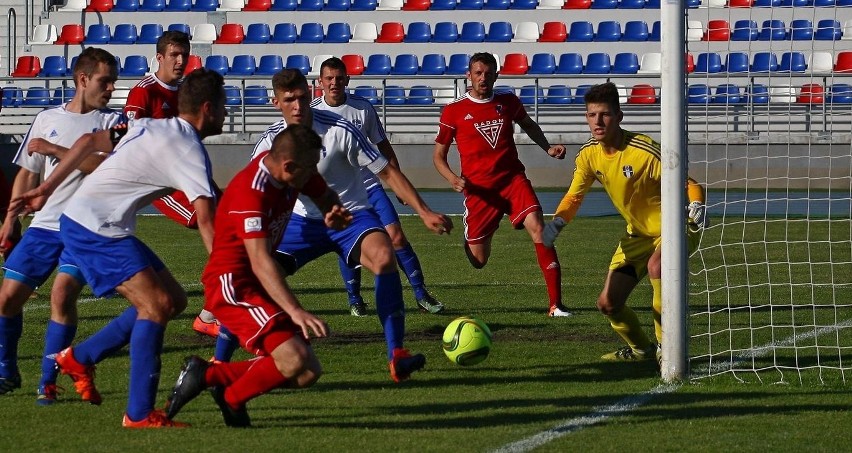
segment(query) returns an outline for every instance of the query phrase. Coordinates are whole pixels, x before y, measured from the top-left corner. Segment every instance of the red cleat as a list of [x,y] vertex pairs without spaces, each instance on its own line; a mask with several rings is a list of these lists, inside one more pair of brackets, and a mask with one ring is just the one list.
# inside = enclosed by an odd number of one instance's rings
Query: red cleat
[[189,427],[191,424],[171,420],[168,418],[163,410],[154,409],[145,419],[138,421],[133,421],[125,414],[122,421],[122,426],[125,428],[182,428]]
[[195,331],[201,334],[206,335],[213,337],[218,337],[219,333],[219,324],[217,320],[215,320],[212,322],[206,322],[201,319],[200,316],[197,316],[194,321],[192,326]]
[[409,378],[412,373],[421,369],[425,366],[426,360],[422,354],[411,355],[407,349],[401,348],[397,348],[393,350],[393,357],[389,363],[390,374],[393,380],[398,383]]
[[87,366],[78,362],[74,357],[72,348],[68,347],[57,354],[55,359],[60,372],[69,376],[74,382],[76,392],[81,395],[81,399],[94,405],[100,405],[102,401],[102,397],[97,390],[94,383],[94,378],[95,366]]

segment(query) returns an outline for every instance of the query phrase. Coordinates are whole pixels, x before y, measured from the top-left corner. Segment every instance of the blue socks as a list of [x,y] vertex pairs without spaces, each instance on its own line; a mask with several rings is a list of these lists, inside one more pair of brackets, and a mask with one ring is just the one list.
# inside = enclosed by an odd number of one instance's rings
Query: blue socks
[[135,307],[131,306],[96,333],[84,341],[73,347],[74,355],[76,360],[82,364],[87,365],[93,365],[99,362],[104,358],[119,350],[130,342],[131,336],[137,316],[137,311]]
[[403,248],[395,250],[395,254],[399,265],[407,277],[409,282],[413,289],[416,299],[420,300],[426,297],[427,293],[424,283],[424,279],[421,265],[417,256],[409,242]]
[[361,291],[361,267],[350,268],[342,257],[338,257],[338,262],[341,275],[344,281],[344,285],[348,295],[350,305],[363,301],[360,291]]
[[392,359],[392,353],[395,348],[402,348],[405,329],[405,314],[399,272],[395,272],[378,275],[375,278],[376,311],[383,328],[388,350],[388,359]]
[[6,378],[10,378],[18,374],[17,357],[18,342],[22,334],[23,318],[23,313],[13,317],[4,317],[0,316],[0,377]]
[[162,351],[165,327],[155,322],[147,320],[137,320],[133,326],[130,341],[130,378],[128,404],[126,412],[128,417],[135,422],[145,419],[154,408],[160,375],[161,362],[160,355]]
[[55,357],[57,353],[71,345],[77,330],[77,325],[69,325],[61,324],[49,319],[45,335],[45,342],[41,369],[42,371],[40,383],[40,388],[42,388],[47,384],[51,384],[55,383],[58,372],[56,365]]
[[239,342],[236,336],[235,336],[226,329],[224,325],[220,325],[219,334],[217,338],[214,355],[215,360],[223,362],[230,362],[233,354],[239,346]]

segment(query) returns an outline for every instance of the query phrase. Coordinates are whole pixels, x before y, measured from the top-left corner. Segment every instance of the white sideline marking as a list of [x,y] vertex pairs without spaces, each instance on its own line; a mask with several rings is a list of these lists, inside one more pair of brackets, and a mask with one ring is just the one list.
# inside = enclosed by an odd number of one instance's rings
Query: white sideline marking
[[[112,298],[97,298],[93,297],[81,298],[77,300],[77,304],[80,305],[86,304],[98,301],[107,301],[120,300],[128,302],[124,299],[117,296]],[[24,312],[29,311],[43,309],[50,309],[50,302],[46,303],[36,304],[25,303],[23,310]],[[182,284],[180,285],[184,288],[201,287],[201,283],[197,283]],[[49,290],[47,294],[49,295]]]

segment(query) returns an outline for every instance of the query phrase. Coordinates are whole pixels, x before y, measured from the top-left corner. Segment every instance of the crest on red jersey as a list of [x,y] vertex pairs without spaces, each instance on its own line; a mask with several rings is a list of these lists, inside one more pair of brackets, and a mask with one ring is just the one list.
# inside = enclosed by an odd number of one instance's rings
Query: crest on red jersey
[[473,124],[476,128],[489,144],[494,148],[496,147],[503,124],[503,118],[491,120]]

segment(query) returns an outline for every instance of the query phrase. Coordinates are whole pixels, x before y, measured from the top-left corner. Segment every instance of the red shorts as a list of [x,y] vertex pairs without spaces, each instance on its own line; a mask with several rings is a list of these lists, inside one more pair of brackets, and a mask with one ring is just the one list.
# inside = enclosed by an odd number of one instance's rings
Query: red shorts
[[476,188],[466,189],[464,193],[465,197],[464,203],[465,207],[464,219],[465,229],[465,239],[468,244],[477,244],[485,242],[498,228],[504,214],[509,215],[513,228],[520,229],[525,219],[530,213],[541,210],[541,206],[530,182],[523,173],[518,173],[502,186],[491,189]]
[[264,356],[269,355],[276,347],[297,335],[301,335],[301,329],[293,323],[291,319],[276,303],[271,300],[254,277],[241,277],[234,274],[223,274],[216,280],[205,281],[205,308],[214,314],[217,320],[239,339],[241,345],[252,354]]
[[190,229],[197,229],[197,220],[195,214],[195,208],[182,191],[176,191],[171,194],[153,201],[152,205],[165,215],[174,221]]

